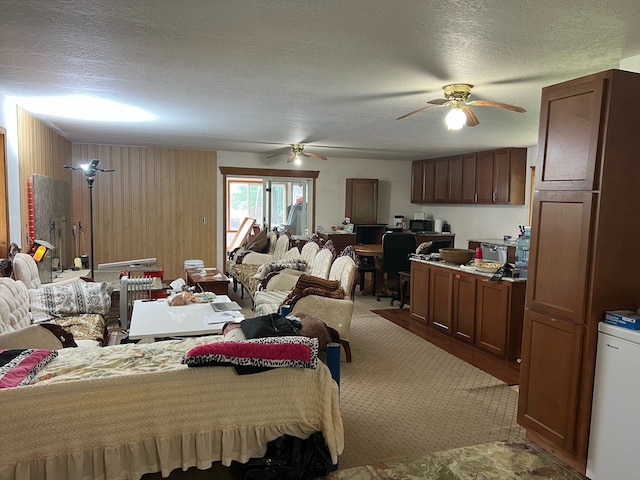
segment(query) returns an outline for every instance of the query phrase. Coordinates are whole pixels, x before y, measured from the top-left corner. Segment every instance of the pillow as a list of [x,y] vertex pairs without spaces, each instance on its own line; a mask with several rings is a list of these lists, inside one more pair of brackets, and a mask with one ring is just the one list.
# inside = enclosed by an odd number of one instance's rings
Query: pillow
[[47,321],[57,317],[81,314],[97,314],[108,316],[111,305],[111,295],[113,288],[109,282],[78,282],[65,285],[44,287],[29,290],[32,318],[34,323]]
[[46,323],[39,323],[17,330],[0,334],[0,349],[45,349],[56,350],[68,346],[77,346],[73,338],[73,335],[62,327],[58,325]]
[[0,350],[0,388],[9,388],[28,384],[40,370],[59,355],[56,351],[45,349],[9,349],[7,350]]
[[[220,342],[196,346],[189,350],[181,359],[181,363],[191,367],[215,366],[256,367],[260,368],[293,367],[315,369],[317,366],[318,338],[298,337],[293,337],[280,337],[258,338],[240,342]],[[236,371],[241,372],[236,367]]]
[[305,274],[303,274],[297,281],[294,288],[285,299],[282,303],[282,305],[288,305],[295,298],[300,296],[306,288],[314,288],[327,291],[333,291],[339,288],[339,280],[330,280]]

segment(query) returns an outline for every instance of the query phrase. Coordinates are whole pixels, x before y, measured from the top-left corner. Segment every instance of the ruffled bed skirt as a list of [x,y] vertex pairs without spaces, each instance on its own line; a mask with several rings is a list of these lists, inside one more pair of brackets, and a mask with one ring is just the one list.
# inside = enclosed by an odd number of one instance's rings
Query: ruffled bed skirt
[[0,390],[2,417],[0,460],[0,478],[24,479],[137,479],[145,473],[161,472],[164,477],[177,468],[209,468],[216,460],[225,465],[263,456],[268,442],[284,434],[305,438],[317,430],[322,432],[335,464],[344,446],[342,419],[339,410],[338,388],[325,364],[319,364],[317,369],[279,368],[252,375],[237,375],[232,367],[206,367],[190,368],[179,363],[180,356],[193,346],[222,337],[205,337],[209,340],[195,339],[88,349],[66,349],[39,374],[40,381],[32,385]]

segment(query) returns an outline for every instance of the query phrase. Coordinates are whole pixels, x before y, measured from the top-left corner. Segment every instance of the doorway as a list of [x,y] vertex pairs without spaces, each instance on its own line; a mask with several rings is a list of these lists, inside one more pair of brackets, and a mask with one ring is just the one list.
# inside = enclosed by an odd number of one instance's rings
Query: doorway
[[257,226],[281,232],[289,232],[293,238],[307,238],[311,232],[315,231],[315,201],[316,181],[319,171],[309,171],[241,168],[237,167],[219,167],[223,177],[223,196],[224,206],[223,211],[224,251],[227,252],[227,246],[235,235],[245,217],[255,218]]

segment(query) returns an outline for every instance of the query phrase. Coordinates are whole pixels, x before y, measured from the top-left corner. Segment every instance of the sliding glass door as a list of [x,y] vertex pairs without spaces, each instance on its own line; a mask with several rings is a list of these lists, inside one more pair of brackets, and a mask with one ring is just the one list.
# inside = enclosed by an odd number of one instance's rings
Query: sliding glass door
[[229,176],[226,179],[226,241],[228,245],[246,216],[256,219],[256,225],[281,232],[288,231],[292,236],[306,238],[313,229],[313,178],[307,178]]

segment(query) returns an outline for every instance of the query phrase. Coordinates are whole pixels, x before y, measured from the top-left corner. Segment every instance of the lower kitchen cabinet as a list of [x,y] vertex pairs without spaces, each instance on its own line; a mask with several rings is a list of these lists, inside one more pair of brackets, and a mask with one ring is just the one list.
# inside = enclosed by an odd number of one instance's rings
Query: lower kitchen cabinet
[[433,267],[429,269],[428,312],[428,325],[436,329],[450,334],[452,330],[453,286],[453,271],[446,269]]
[[428,302],[427,296],[429,281],[429,267],[426,263],[416,262],[411,262],[410,297],[410,314],[412,321],[416,321],[426,326],[428,314]]
[[499,356],[512,360],[519,358],[521,351],[521,343],[526,283],[494,282],[484,278],[477,281],[476,336],[476,344],[479,348]]
[[470,344],[474,344],[476,316],[476,291],[477,275],[455,272],[453,282],[453,335],[460,340]]
[[490,281],[490,277],[466,271],[456,266],[442,266],[440,262],[420,261],[412,261],[411,270],[411,287],[410,308],[411,320],[427,326],[431,331],[438,331],[494,355],[507,360],[514,360],[520,358],[522,341],[522,331],[526,285],[526,281]]

